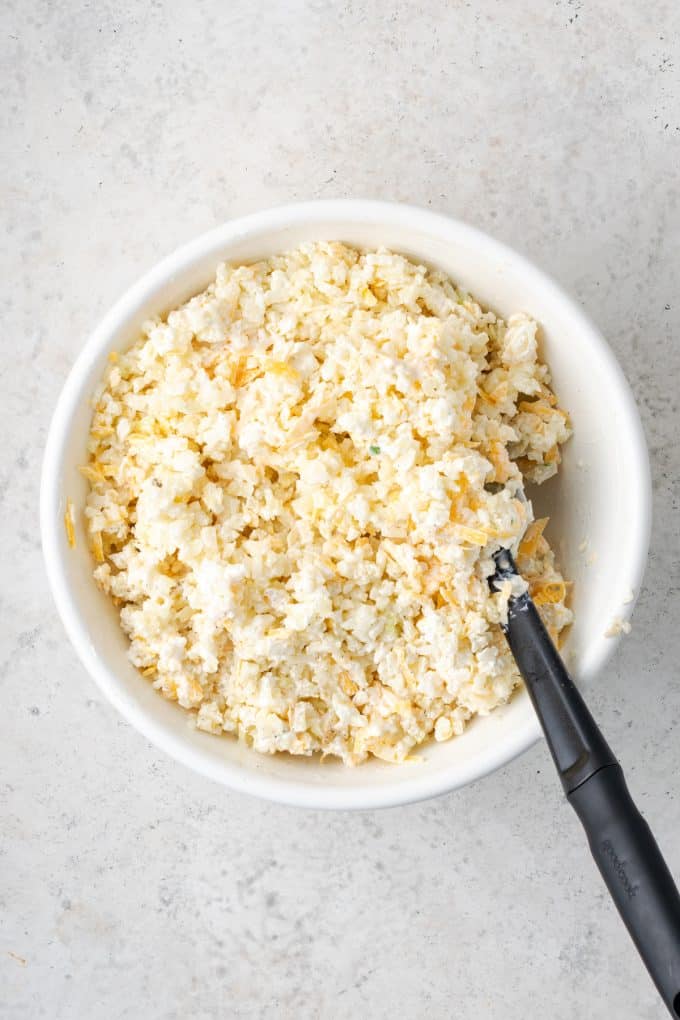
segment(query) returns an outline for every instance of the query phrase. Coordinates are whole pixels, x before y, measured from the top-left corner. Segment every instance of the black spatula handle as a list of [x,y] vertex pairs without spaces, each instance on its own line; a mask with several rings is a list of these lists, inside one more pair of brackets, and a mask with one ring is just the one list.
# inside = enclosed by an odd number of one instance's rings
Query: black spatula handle
[[603,768],[571,793],[568,798],[583,823],[594,859],[635,944],[672,1016],[680,1018],[680,896],[659,848],[647,823],[636,807],[629,793],[621,767],[617,764]]
[[[530,695],[569,800],[583,824],[595,860],[620,913],[672,1017],[680,1018],[680,895],[650,829],[629,795],[622,770],[568,673],[528,594],[510,598],[506,636]],[[490,582],[493,589],[516,573],[514,563],[506,550],[496,556],[497,572]]]

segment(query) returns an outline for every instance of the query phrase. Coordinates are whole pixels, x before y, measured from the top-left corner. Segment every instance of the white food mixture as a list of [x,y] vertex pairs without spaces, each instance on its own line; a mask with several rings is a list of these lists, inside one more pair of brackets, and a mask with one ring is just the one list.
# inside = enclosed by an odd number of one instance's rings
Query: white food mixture
[[555,638],[571,621],[564,584],[542,530],[521,498],[523,478],[540,482],[555,473],[570,428],[550,389],[548,369],[538,360],[535,322],[521,313],[503,322],[442,275],[386,250],[360,252],[339,243],[318,243],[248,266],[220,265],[213,285],[165,318],[148,322],[130,350],[115,356],[97,393],[85,473],[91,485],[86,512],[98,583],[117,603],[134,665],[163,694],[193,712],[197,726],[214,734],[234,733],[260,751],[335,755],[352,765],[371,755],[398,763],[431,734],[440,741],[461,733],[468,719],[505,702],[521,680],[500,628],[509,592],[489,593],[493,550],[520,540],[519,564]]

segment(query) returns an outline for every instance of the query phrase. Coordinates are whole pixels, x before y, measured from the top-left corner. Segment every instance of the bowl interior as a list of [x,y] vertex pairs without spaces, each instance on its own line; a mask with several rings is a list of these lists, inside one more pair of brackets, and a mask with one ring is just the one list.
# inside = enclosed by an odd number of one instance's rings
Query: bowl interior
[[[141,322],[148,316],[169,310],[208,285],[220,260],[250,261],[313,239],[340,240],[363,247],[385,246],[444,270],[481,302],[504,316],[523,309],[541,323],[543,354],[550,367],[559,401],[570,412],[574,429],[558,478],[531,493],[537,515],[550,515],[549,533],[566,576],[574,582],[572,602],[576,619],[564,651],[577,679],[589,681],[615,643],[603,635],[614,616],[626,616],[625,598],[639,583],[645,555],[649,482],[645,452],[636,411],[625,380],[608,349],[581,313],[552,283],[522,259],[485,236],[443,217],[376,203],[329,203],[264,214],[215,230],[162,263],[119,302],[92,337],[67,383],[50,433],[43,480],[43,538],[50,577],[64,622],[85,664],[117,707],[153,741],[201,772],[243,790],[308,806],[361,807],[398,803],[448,790],[486,773],[525,749],[539,732],[528,698],[524,691],[486,718],[475,720],[461,737],[445,744],[428,743],[412,763],[395,767],[374,760],[352,770],[326,760],[262,756],[229,738],[219,739],[194,730],[183,711],[158,695],[127,661],[125,639],[114,606],[96,588],[81,515],[87,487],[77,467],[84,462],[91,411],[89,397],[104,371],[109,351],[123,349],[135,339]],[[67,547],[62,515],[68,498],[74,503],[77,547]]]

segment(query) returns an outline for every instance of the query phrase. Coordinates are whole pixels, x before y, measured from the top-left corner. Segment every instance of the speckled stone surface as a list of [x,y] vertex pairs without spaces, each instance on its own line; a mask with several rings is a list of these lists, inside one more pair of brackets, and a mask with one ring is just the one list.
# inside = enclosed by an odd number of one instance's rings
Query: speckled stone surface
[[111,709],[75,659],[46,588],[38,536],[38,473],[48,422],[61,385],[87,333],[114,299],[163,253],[228,217],[291,199],[348,196],[406,200],[460,216],[524,251],[578,296],[615,348],[640,403],[652,455],[656,514],[649,570],[633,626],[591,699],[675,872],[680,877],[679,498],[680,260],[680,10],[675,3],[602,0],[341,3],[322,0],[79,3],[15,0],[2,5],[0,43],[3,52],[2,441],[0,476],[3,558],[0,777],[0,1015],[3,1020],[212,1020],[216,1018],[442,1018],[503,1020],[661,1017],[662,1007],[596,875],[576,819],[564,802],[543,745],[472,788],[432,802],[382,813],[330,815],[271,806],[211,785],[158,753]]

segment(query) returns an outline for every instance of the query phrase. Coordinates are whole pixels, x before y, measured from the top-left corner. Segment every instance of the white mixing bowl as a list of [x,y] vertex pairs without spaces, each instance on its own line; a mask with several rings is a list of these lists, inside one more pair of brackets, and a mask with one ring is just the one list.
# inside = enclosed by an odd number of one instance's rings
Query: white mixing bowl
[[[219,261],[253,261],[311,240],[340,240],[363,247],[384,246],[442,269],[486,305],[503,315],[522,310],[534,316],[542,326],[544,356],[550,366],[561,405],[569,410],[575,428],[558,477],[533,494],[537,513],[551,516],[549,535],[557,546],[565,575],[574,581],[575,622],[564,652],[578,681],[588,686],[617,643],[604,633],[616,617],[625,618],[633,606],[623,602],[641,583],[648,548],[651,496],[648,456],[636,406],[626,381],[608,345],[582,312],[555,284],[521,256],[482,233],[452,219],[412,207],[379,202],[330,201],[280,207],[227,223],[195,240],[165,259],[126,293],[93,332],[65,384],[49,432],[43,467],[41,498],[41,532],[48,575],[62,620],[83,664],[118,710],[156,745],[200,773],[243,792],[305,807],[364,808],[394,805],[425,798],[462,786],[507,763],[537,740],[540,728],[524,690],[488,717],[475,720],[460,738],[420,749],[417,761],[395,766],[373,760],[353,769],[314,758],[261,755],[231,738],[217,738],[193,729],[184,711],[161,697],[135,670],[126,657],[127,643],[112,603],[96,587],[81,514],[88,488],[77,467],[86,461],[86,442],[91,414],[89,399],[106,366],[108,352],[132,343],[144,318],[170,310],[207,286]],[[68,546],[63,521],[67,498],[74,503],[77,543],[74,550]]]

